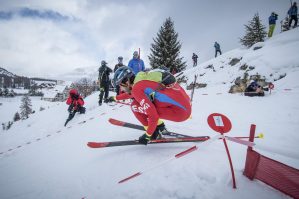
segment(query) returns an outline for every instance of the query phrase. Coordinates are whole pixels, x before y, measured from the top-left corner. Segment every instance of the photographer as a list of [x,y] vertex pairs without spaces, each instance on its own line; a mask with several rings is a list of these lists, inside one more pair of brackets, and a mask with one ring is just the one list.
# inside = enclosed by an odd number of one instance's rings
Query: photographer
[[276,20],[278,19],[278,14],[277,14],[274,12],[272,12],[269,18],[269,29],[268,36],[269,38],[272,37],[276,24]]
[[69,92],[69,96],[66,102],[67,105],[69,105],[68,109],[69,115],[68,119],[66,121],[64,126],[66,126],[69,121],[72,120],[76,113],[77,112],[81,113],[79,114],[84,114],[86,109],[83,107],[84,103],[84,101],[76,89],[71,89]]

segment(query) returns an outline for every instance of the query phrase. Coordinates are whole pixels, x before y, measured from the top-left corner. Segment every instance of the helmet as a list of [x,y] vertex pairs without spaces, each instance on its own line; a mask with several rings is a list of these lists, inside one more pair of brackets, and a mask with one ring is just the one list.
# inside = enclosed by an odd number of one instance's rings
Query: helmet
[[101,66],[106,65],[108,63],[104,60],[101,61]]
[[73,96],[78,95],[78,91],[75,89],[71,89],[69,92],[70,95]]
[[133,71],[129,67],[125,66],[119,68],[115,71],[113,81],[114,86],[116,86],[122,83],[122,82],[124,83],[130,78],[135,75],[134,74]]

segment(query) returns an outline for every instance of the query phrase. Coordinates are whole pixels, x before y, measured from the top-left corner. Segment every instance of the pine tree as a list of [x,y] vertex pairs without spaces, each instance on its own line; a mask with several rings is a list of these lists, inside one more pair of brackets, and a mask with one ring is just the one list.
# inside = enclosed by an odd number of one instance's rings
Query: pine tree
[[170,17],[168,18],[167,18],[163,25],[157,34],[157,37],[153,39],[154,43],[152,44],[151,45],[151,53],[149,57],[150,64],[152,68],[157,68],[163,66],[167,67],[170,71],[171,72],[179,72],[185,69],[186,67],[186,62],[183,62],[183,57],[179,57],[181,46],[180,41],[178,41],[178,33],[175,32],[174,27],[174,23]]
[[255,14],[253,18],[249,23],[248,25],[244,25],[245,27],[246,32],[244,37],[239,39],[243,46],[250,47],[253,45],[258,42],[263,42],[265,39],[267,34],[265,30],[266,28],[261,22],[258,14],[259,13]]
[[20,107],[21,111],[20,115],[21,113],[21,119],[27,119],[32,112],[32,108],[30,107],[32,107],[31,100],[28,96],[29,95],[25,95],[21,100],[21,105]]
[[13,119],[14,122],[18,121],[22,118],[20,118],[20,114],[17,112],[16,112]]

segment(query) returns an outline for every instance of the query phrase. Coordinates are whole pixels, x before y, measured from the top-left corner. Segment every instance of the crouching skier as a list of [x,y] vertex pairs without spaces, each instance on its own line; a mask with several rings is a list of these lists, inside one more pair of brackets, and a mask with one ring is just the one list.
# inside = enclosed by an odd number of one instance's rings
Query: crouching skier
[[84,114],[86,109],[83,107],[84,103],[84,101],[82,97],[80,95],[76,89],[71,89],[69,92],[69,96],[66,102],[67,105],[69,105],[68,109],[69,115],[69,116],[66,121],[64,125],[65,127],[69,121],[72,120],[76,113],[77,112],[81,113],[79,114]]
[[161,119],[177,122],[181,122],[187,120],[191,114],[191,108],[190,99],[183,88],[177,83],[175,78],[172,74],[165,70],[155,69],[150,71],[137,73],[135,77],[133,70],[125,66],[123,66],[116,71],[114,75],[114,85],[119,85],[127,92],[116,96],[110,96],[107,101],[112,102],[117,100],[132,99],[131,109],[137,119],[139,120],[146,130],[145,134],[139,137],[139,142],[146,145],[151,140],[158,139],[167,131],[165,127],[164,123]]

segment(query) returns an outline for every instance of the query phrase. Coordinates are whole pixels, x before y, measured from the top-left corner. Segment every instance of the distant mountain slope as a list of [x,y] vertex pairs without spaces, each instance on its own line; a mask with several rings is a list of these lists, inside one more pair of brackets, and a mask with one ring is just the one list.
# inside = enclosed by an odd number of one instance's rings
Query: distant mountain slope
[[0,75],[3,75],[11,77],[16,77],[16,75],[12,73],[1,67],[0,68]]
[[234,49],[206,62],[199,65],[184,72],[184,76],[186,77],[188,85],[194,80],[194,75],[198,75],[198,82],[207,84],[208,87],[223,84],[227,85],[227,92],[231,86],[234,85],[237,78],[245,79],[249,79],[254,76],[259,75],[261,79],[263,79],[268,82],[274,82],[290,74],[299,70],[299,58],[298,54],[299,38],[299,28],[298,28],[279,34],[263,42],[256,44],[249,49]]

